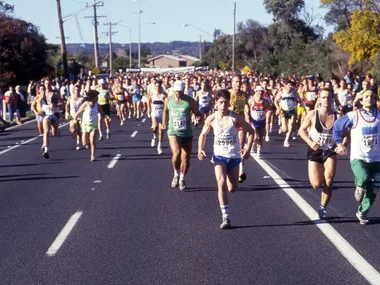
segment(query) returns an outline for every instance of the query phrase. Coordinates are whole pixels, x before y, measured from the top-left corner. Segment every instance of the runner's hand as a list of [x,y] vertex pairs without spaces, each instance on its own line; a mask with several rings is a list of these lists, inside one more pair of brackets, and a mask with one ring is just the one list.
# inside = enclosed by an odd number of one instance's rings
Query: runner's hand
[[337,146],[335,150],[335,152],[339,155],[345,155],[347,154],[347,150],[346,147],[340,144],[340,145]]
[[315,151],[319,149],[320,145],[318,143],[314,142],[310,145],[309,145],[311,149],[313,149]]
[[166,124],[161,124],[161,128],[162,130],[166,130]]
[[246,159],[248,159],[250,155],[250,152],[246,149],[244,148],[240,150],[240,152],[241,158]]
[[198,152],[198,159],[202,161],[206,156],[206,155],[205,151],[201,150],[203,151]]

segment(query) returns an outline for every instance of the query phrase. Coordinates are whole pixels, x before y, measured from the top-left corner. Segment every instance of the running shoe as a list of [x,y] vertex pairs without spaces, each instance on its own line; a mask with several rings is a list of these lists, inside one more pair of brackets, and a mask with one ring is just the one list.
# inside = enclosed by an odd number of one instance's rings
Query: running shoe
[[154,137],[151,141],[151,147],[154,147],[156,142],[156,140]]
[[85,148],[88,149],[89,149],[89,145],[85,145]]
[[281,127],[278,132],[279,134],[283,134],[282,133]]
[[359,203],[361,203],[364,195],[364,193],[366,189],[362,187],[358,187],[358,185],[355,190],[354,196],[356,201]]
[[229,229],[231,227],[230,222],[230,221],[229,217],[224,217],[222,221],[222,224],[220,225],[220,229]]
[[247,178],[245,173],[242,173],[239,177],[239,183],[243,183],[246,179]]
[[77,144],[76,147],[77,152],[79,149],[80,151],[80,147],[81,148],[79,144]]
[[99,136],[99,141],[102,141],[103,140],[103,136]]
[[325,219],[327,214],[326,209],[325,207],[321,206],[320,206],[318,210],[318,214],[319,218],[323,220]]
[[266,142],[270,142],[270,140],[269,136],[265,136],[265,140]]
[[294,131],[292,134],[292,139],[295,140],[296,140],[296,133]]
[[111,137],[110,133],[107,133],[106,138],[108,141]]
[[369,223],[368,217],[364,214],[362,213],[358,210],[356,213],[356,216],[359,221],[361,225],[364,225]]
[[256,143],[253,143],[251,149],[251,153],[255,153],[256,145]]
[[44,151],[43,153],[43,157],[46,159],[49,159],[50,158],[49,153]]
[[287,141],[285,141],[283,146],[286,147],[290,147],[290,143]]
[[175,174],[171,183],[171,187],[174,188],[179,186],[179,176],[176,175]]
[[161,147],[157,147],[157,150],[158,154],[162,154],[163,152]]
[[91,162],[95,161],[95,156],[91,156]]
[[186,182],[185,184],[185,179],[180,179],[179,182],[179,188],[181,191],[186,189],[187,187]]

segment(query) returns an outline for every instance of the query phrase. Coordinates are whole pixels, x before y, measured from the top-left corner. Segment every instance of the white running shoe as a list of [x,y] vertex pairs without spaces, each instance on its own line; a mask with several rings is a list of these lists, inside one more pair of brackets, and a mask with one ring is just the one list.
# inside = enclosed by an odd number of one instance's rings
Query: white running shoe
[[156,142],[156,140],[154,137],[151,141],[151,147],[154,147]]
[[161,147],[157,147],[157,151],[159,155],[163,153],[162,148]]
[[265,136],[265,140],[266,142],[270,142],[270,140],[269,136]]
[[290,143],[288,141],[284,141],[284,147],[290,147]]

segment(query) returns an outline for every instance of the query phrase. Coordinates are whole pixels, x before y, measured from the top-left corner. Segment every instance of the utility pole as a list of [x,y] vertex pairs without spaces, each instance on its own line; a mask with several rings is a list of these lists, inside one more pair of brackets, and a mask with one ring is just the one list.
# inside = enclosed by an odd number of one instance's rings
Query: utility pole
[[234,2],[233,19],[234,23],[233,32],[233,45],[232,50],[233,48],[232,55],[232,70],[235,70],[235,41],[236,25],[236,2]]
[[199,45],[199,53],[200,61],[202,61],[202,43],[201,36],[198,37],[200,38]]
[[104,24],[109,26],[109,31],[106,33],[109,37],[109,64],[110,74],[113,74],[113,66],[112,62],[113,58],[112,53],[112,35],[118,33],[117,31],[112,32],[112,26],[116,26],[117,24],[118,23],[113,23],[109,22],[108,24]]
[[92,6],[93,8],[93,10],[94,16],[88,16],[84,18],[92,18],[95,20],[93,21],[94,27],[94,49],[95,65],[98,69],[99,67],[99,54],[98,35],[98,18],[102,18],[107,16],[98,16],[97,13],[97,7],[101,7],[104,6],[104,2],[100,1],[96,2],[96,0],[94,0],[94,4],[92,5],[90,5],[86,4],[86,7]]
[[66,79],[68,78],[68,74],[67,55],[66,46],[64,32],[63,24],[61,7],[60,0],[56,0],[57,5],[57,9],[59,26],[61,42],[61,55],[63,71],[63,75]]
[[214,68],[215,71],[216,67],[216,55],[215,57],[216,53],[216,46],[215,48],[216,44],[216,28],[214,28],[214,36],[213,51],[213,56]]

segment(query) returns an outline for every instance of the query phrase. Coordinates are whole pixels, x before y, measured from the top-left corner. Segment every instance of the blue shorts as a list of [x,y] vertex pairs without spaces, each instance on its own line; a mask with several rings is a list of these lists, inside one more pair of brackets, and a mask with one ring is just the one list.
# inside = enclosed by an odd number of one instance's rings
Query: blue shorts
[[227,166],[227,173],[228,173],[233,169],[239,165],[241,161],[241,158],[230,158],[222,156],[214,155],[213,154],[213,158],[212,158],[214,163],[225,163]]
[[206,113],[209,113],[211,108],[210,106],[206,106],[202,107],[200,105],[199,110],[202,111]]
[[141,96],[139,95],[132,95],[132,101],[135,103],[139,102],[141,100]]
[[251,123],[254,128],[265,128],[266,122],[266,120],[258,121],[253,120]]

